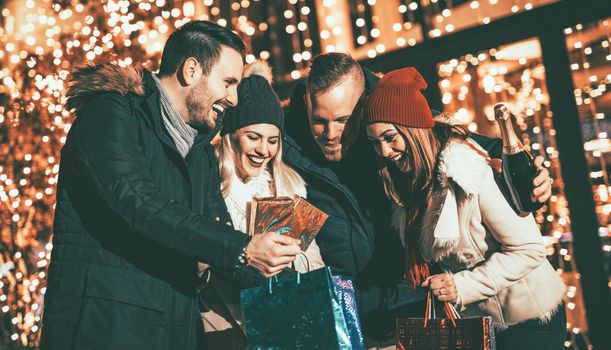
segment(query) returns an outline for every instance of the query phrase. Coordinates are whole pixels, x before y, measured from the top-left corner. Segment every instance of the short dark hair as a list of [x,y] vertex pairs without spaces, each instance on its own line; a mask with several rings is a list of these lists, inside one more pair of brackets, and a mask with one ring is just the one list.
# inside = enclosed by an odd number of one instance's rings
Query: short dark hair
[[159,76],[168,76],[174,74],[184,62],[188,58],[192,57],[196,59],[202,67],[204,75],[207,75],[219,59],[222,45],[229,47],[237,51],[243,55],[245,50],[245,44],[239,36],[226,28],[211,22],[205,21],[190,21],[171,34],[165,44],[162,56],[159,72]]
[[348,55],[349,54],[333,52],[319,55],[313,59],[308,78],[307,83],[308,88],[311,94],[315,94],[319,92],[323,92],[336,85],[347,75],[357,70],[357,74],[361,77],[363,77],[362,69],[357,61]]

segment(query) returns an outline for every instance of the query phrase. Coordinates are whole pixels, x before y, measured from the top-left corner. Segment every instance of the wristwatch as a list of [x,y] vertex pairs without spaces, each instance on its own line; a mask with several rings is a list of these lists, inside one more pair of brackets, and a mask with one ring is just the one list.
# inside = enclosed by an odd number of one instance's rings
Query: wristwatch
[[236,266],[241,267],[243,267],[248,266],[249,262],[248,254],[246,249],[249,243],[251,238],[249,236],[249,239],[247,243],[243,248],[241,253],[238,258],[238,261]]
[[246,248],[244,248],[238,258],[238,261],[237,266],[242,267],[244,267],[248,265],[248,259],[246,251]]

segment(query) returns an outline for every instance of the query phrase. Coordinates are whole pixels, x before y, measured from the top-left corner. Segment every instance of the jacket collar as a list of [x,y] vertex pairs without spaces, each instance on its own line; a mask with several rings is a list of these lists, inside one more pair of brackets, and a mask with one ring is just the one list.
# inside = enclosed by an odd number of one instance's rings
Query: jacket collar
[[[176,147],[171,139],[164,129],[159,105],[159,91],[149,71],[136,69],[132,66],[123,67],[116,64],[108,63],[104,64],[90,64],[79,67],[72,73],[67,85],[66,100],[67,109],[77,111],[81,108],[93,97],[102,92],[114,92],[127,97],[130,101],[132,107],[141,110],[146,117],[145,119],[152,127],[157,136],[163,144],[177,153]],[[201,132],[196,140],[211,140],[218,131],[218,127],[209,132]]]
[[[438,260],[442,258],[458,245],[460,237],[460,229],[459,206],[467,198],[471,198],[478,195],[486,172],[491,171],[488,154],[472,140],[451,140],[438,156],[435,176],[432,186],[432,193],[428,201],[421,223],[420,245],[423,256],[426,260]],[[394,223],[397,228],[404,227],[405,216],[402,208],[395,208]],[[402,237],[404,231],[400,231]]]
[[142,81],[145,93],[142,100],[137,105],[146,113],[142,113],[147,117],[149,123],[151,124],[156,135],[166,146],[177,152],[176,147],[167,133],[163,130],[162,119],[159,102],[160,93],[158,87],[154,83],[151,72],[145,71],[143,74],[143,79]]
[[[162,142],[166,146],[174,151],[178,155],[180,155],[172,139],[165,130],[163,125],[159,101],[160,96],[160,92],[152,77],[152,73],[148,71],[143,71],[142,77],[144,93],[138,107],[143,110],[156,135]],[[191,148],[192,150],[196,143],[210,143],[216,134],[220,131],[221,125],[217,122],[217,126],[211,130],[207,131],[196,129],[199,133],[196,137],[194,144]]]

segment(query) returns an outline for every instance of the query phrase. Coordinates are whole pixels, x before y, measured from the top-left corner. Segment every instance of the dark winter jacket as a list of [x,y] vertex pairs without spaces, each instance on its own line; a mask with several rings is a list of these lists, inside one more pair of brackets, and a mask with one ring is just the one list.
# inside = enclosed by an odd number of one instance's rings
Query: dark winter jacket
[[[283,159],[300,173],[308,184],[308,199],[331,216],[317,237],[323,260],[337,273],[355,276],[359,310],[365,334],[373,338],[382,339],[394,333],[396,315],[404,315],[420,309],[409,304],[424,299],[423,291],[408,288],[403,280],[404,250],[398,236],[391,227],[391,208],[377,173],[378,161],[363,129],[351,148],[340,162],[330,162],[326,160],[312,136],[305,105],[306,86],[302,83],[295,88],[287,111],[285,129],[290,139],[284,140]],[[495,157],[500,157],[500,141],[475,134],[474,139]],[[366,94],[370,94],[379,78],[365,70]]]
[[62,151],[54,226],[53,249],[46,296],[41,349],[201,349],[203,329],[196,299],[196,260],[222,267],[233,266],[248,240],[247,236],[222,223],[207,218],[224,211],[224,204],[220,196],[218,166],[210,142],[212,133],[199,135],[186,159],[182,158],[164,129],[159,108],[159,92],[149,73],[111,65],[87,67],[75,73],[68,94],[68,107],[76,109],[76,118]]

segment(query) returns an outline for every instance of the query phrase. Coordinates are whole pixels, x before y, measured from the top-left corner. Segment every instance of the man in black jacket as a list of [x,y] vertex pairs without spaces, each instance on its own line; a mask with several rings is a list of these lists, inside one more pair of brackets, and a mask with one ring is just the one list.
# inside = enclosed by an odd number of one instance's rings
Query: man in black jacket
[[[309,199],[331,216],[317,237],[317,241],[325,263],[338,273],[355,277],[361,318],[366,339],[371,347],[394,345],[394,324],[396,315],[414,312],[414,302],[423,299],[422,291],[408,289],[403,281],[404,251],[398,236],[390,226],[391,218],[390,204],[384,194],[383,186],[377,175],[377,161],[373,149],[359,124],[359,119],[366,96],[374,88],[378,78],[366,70],[346,54],[332,53],[320,55],[314,59],[307,83],[298,85],[293,93],[287,113],[286,128],[289,138],[285,139],[284,160],[299,171],[309,185]],[[552,194],[547,169],[541,168],[540,175],[534,180],[537,187],[534,193],[540,201],[545,201]],[[494,157],[500,158],[501,144],[499,140],[475,134],[471,136]],[[539,167],[543,159],[539,157],[537,163]]]
[[67,95],[67,107],[75,110],[77,116],[62,151],[55,218],[52,260],[49,271],[41,349],[202,349],[203,329],[196,299],[197,261],[220,267],[230,267],[247,263],[265,276],[272,276],[288,266],[299,252],[298,241],[272,233],[250,237],[213,218],[226,210],[220,192],[218,167],[210,141],[216,131],[217,120],[226,108],[237,103],[236,88],[241,78],[244,45],[238,36],[223,27],[207,22],[192,21],[173,33],[166,43],[158,76],[129,67],[123,68],[113,65],[89,66],[74,72]]

